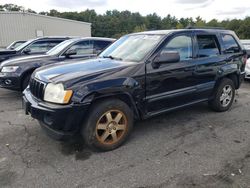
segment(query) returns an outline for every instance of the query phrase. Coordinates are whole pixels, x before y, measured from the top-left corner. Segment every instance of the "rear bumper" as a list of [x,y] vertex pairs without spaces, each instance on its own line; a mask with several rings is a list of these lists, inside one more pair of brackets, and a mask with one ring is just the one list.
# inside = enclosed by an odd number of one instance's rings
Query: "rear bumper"
[[30,114],[33,118],[38,120],[41,126],[50,137],[57,140],[64,140],[69,138],[73,136],[79,132],[81,124],[84,119],[88,106],[89,105],[59,105],[51,104],[41,101],[39,101],[32,96],[28,89],[24,90],[23,103],[23,107],[26,114]]

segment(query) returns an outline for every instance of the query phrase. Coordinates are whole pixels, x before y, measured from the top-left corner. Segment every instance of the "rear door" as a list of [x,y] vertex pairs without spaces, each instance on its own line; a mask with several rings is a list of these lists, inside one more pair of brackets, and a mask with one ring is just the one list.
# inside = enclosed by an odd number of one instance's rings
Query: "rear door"
[[216,33],[207,32],[201,31],[195,31],[196,48],[195,55],[196,69],[194,73],[194,76],[197,83],[197,91],[196,93],[197,99],[203,99],[208,98],[211,94],[215,85],[216,79],[216,75],[219,74],[219,70],[221,65],[224,64],[227,58],[223,53],[222,55],[222,49],[220,45],[219,39],[219,35]]
[[241,72],[244,72],[245,66],[245,65],[242,60],[244,53],[242,49],[238,43],[235,36],[233,34],[227,33],[222,33],[221,36],[223,43],[223,52],[226,56],[227,58],[227,62],[230,64],[234,64],[238,66]]

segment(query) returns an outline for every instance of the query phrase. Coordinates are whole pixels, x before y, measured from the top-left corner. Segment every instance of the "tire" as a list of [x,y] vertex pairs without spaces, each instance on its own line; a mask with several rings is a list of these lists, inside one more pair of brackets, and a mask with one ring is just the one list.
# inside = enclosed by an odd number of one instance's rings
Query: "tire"
[[22,81],[21,86],[21,91],[24,91],[27,87],[29,85],[30,77],[31,79],[31,74],[27,74]]
[[220,112],[224,112],[230,109],[234,100],[235,94],[235,86],[232,80],[227,78],[224,78],[220,83],[215,90],[213,98],[210,102],[209,100],[209,106],[215,111]]
[[85,119],[85,124],[83,125],[81,133],[86,145],[92,149],[99,151],[109,151],[115,149],[123,144],[127,139],[133,127],[133,114],[131,110],[127,104],[119,100],[115,99],[110,99],[94,104],[91,108],[87,119]]

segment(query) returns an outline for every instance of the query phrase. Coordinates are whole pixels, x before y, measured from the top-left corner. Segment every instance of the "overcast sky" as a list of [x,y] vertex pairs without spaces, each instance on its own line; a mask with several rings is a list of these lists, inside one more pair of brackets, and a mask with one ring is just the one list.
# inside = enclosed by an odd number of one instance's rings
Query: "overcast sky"
[[178,18],[183,17],[194,17],[200,16],[204,19],[208,21],[214,18],[221,20],[229,18],[230,19],[236,18],[240,19],[250,15],[250,0],[0,0],[0,4],[11,3],[23,6],[26,8],[30,8],[38,12],[44,11],[48,11],[52,9],[55,9],[59,11],[82,11],[86,9],[95,9],[97,13],[103,14],[107,10],[111,10],[116,9],[121,11],[124,10],[129,10],[133,12],[139,12],[144,15],[155,12],[162,17],[165,17],[168,13]]

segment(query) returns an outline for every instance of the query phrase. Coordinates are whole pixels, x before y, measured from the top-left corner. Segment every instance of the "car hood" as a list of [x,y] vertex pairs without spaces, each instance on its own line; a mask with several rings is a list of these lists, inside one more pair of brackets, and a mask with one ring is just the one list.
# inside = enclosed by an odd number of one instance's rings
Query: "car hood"
[[53,83],[65,82],[76,79],[77,80],[80,78],[92,77],[92,78],[98,75],[109,72],[111,75],[114,70],[116,71],[120,71],[117,69],[122,69],[129,66],[137,64],[138,63],[132,62],[126,62],[104,58],[95,58],[97,59],[92,59],[77,61],[76,60],[62,63],[58,64],[50,65],[37,69],[34,74],[36,78],[42,81],[47,82],[55,82]]
[[0,55],[6,55],[11,54],[15,54],[18,52],[14,50],[2,49],[4,50],[0,50]]
[[1,67],[6,66],[19,66],[23,64],[26,64],[30,62],[34,62],[46,60],[50,58],[51,57],[53,56],[45,55],[28,55],[30,56],[18,57],[12,58],[8,60],[6,60],[1,63]]

